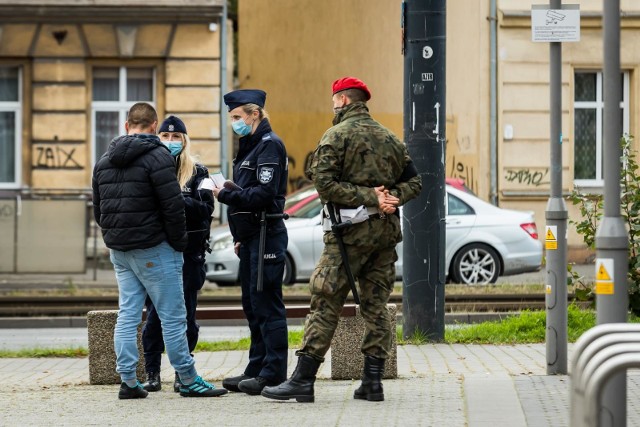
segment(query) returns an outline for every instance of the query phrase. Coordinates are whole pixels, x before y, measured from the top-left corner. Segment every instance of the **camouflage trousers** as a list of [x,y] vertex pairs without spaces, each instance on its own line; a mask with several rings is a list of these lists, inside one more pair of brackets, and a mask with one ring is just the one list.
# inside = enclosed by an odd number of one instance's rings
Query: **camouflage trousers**
[[[395,246],[379,247],[375,244],[364,246],[346,245],[351,270],[356,281],[361,302],[360,310],[366,325],[361,350],[364,355],[385,359],[389,356],[392,340],[391,319],[386,306],[395,280],[395,262],[397,258]],[[342,311],[343,306],[350,291],[350,287],[338,246],[333,235],[331,239],[325,239],[324,250],[310,280],[311,301],[310,305],[311,313],[306,322],[303,345],[296,355],[306,354],[322,361],[329,348]]]

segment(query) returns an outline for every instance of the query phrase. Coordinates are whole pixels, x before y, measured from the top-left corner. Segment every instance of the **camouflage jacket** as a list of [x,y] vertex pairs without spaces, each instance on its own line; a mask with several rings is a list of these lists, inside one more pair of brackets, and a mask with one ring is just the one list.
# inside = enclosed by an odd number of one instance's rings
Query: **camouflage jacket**
[[[393,195],[400,198],[400,206],[419,195],[422,185],[419,174],[401,182],[404,169],[412,162],[406,147],[394,134],[372,118],[365,103],[357,102],[349,105],[336,115],[335,125],[325,132],[314,153],[307,175],[314,183],[323,203],[331,202],[340,207],[354,208],[363,205],[371,207],[378,207],[378,201],[373,188],[382,185]],[[390,220],[397,224],[397,231],[399,234],[399,220],[394,214]],[[348,235],[354,233],[354,229],[345,234],[345,243]],[[397,242],[402,238],[397,235]]]

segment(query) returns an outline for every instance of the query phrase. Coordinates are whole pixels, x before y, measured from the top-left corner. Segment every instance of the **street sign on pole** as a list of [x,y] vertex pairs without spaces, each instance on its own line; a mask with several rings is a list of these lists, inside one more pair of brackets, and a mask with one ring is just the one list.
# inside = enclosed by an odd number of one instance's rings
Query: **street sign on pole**
[[537,42],[580,42],[580,13],[579,4],[569,4],[556,6],[550,5],[532,5],[531,16],[532,41]]

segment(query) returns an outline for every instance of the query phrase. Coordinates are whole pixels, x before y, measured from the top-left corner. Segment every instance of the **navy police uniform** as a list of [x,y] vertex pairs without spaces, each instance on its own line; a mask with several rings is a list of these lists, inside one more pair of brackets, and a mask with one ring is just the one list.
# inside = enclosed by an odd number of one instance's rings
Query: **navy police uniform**
[[[249,324],[251,339],[248,364],[243,375],[253,378],[261,377],[273,384],[278,384],[286,379],[288,347],[288,337],[285,308],[282,295],[282,286],[288,237],[283,219],[268,220],[264,259],[263,292],[257,292],[257,283],[260,225],[260,212],[283,213],[288,175],[288,159],[284,143],[272,130],[268,119],[264,118],[253,133],[240,138],[239,151],[233,163],[233,180],[242,189],[221,189],[217,199],[228,206],[228,219],[234,241],[242,243],[239,250],[243,309]],[[230,110],[249,102],[264,107],[265,93],[257,90],[238,90],[223,96]]]

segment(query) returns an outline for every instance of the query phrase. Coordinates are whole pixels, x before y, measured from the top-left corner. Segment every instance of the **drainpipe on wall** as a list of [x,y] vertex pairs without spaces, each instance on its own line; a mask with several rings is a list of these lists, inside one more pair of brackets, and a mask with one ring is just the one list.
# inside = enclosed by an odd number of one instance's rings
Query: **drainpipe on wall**
[[[227,0],[223,0],[223,10],[221,18],[220,32],[220,41],[221,45],[220,50],[220,151],[220,166],[223,176],[228,179],[230,178],[228,171],[228,156],[229,148],[227,127],[224,112],[226,108],[223,96],[227,91],[227,23],[228,11]],[[225,204],[219,203],[220,211],[220,219],[221,223],[227,223],[227,218],[226,213],[227,209]]]
[[490,98],[490,192],[489,197],[492,204],[498,206],[497,187],[497,100],[497,0],[491,0],[490,3]]

